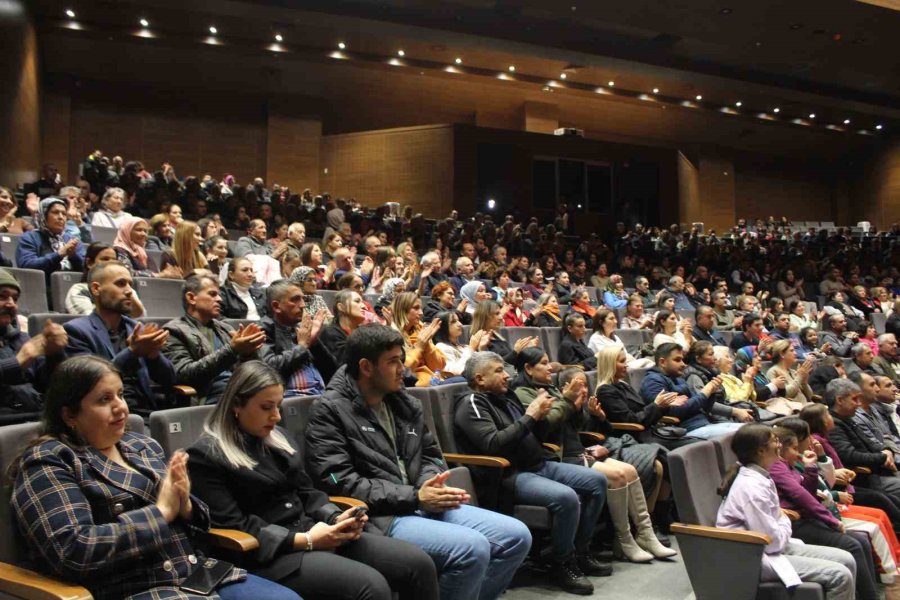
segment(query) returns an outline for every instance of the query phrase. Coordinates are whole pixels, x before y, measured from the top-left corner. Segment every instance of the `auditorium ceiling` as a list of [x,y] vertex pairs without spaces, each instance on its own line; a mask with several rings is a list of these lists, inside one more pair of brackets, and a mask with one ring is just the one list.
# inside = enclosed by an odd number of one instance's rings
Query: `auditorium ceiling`
[[607,99],[624,102],[652,102],[680,110],[713,111],[747,122],[749,127],[782,127],[803,137],[803,130],[830,131],[850,147],[900,130],[900,12],[855,0],[759,0],[752,2],[688,0],[679,3],[637,0],[607,2],[570,0],[353,0],[302,1],[292,0],[35,0],[33,4],[40,36],[45,40],[45,66],[51,73],[69,71],[73,52],[87,47],[119,53],[128,45],[155,44],[172,52],[193,48],[198,56],[217,44],[238,60],[261,55],[268,70],[300,60],[333,64],[342,59],[373,69],[410,67],[422,74],[497,79],[552,94],[603,94]]

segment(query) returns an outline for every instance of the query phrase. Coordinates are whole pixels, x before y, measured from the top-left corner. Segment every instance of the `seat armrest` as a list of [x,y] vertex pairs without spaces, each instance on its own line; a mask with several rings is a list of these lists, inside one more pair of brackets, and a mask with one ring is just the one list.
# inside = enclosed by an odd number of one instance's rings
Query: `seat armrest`
[[645,430],[645,427],[643,425],[636,423],[617,423],[609,422],[613,430],[623,431],[640,432]]
[[173,389],[176,395],[181,396],[189,397],[198,395],[197,394],[196,390],[192,387],[184,385],[174,385]]
[[671,425],[676,425],[680,423],[680,419],[678,417],[670,416],[664,416],[660,418],[660,422]]
[[443,455],[446,462],[466,465],[491,467],[500,468],[507,468],[511,465],[507,459],[500,457],[481,455],[473,455],[449,453],[444,453]]
[[872,470],[870,468],[866,467],[858,466],[853,469],[854,472],[858,474],[862,474],[867,475],[872,474]]
[[329,499],[332,503],[346,510],[347,509],[357,507],[361,507],[368,508],[366,503],[360,500],[351,497],[337,496],[330,496]]
[[690,535],[739,542],[761,545],[767,545],[772,542],[769,535],[753,531],[733,529],[696,525],[690,525],[678,523],[671,524],[671,531],[677,535]]
[[796,521],[800,520],[800,516],[799,512],[789,509],[781,508],[782,513],[786,515],[791,521]]
[[207,534],[208,541],[213,546],[232,551],[239,552],[247,552],[255,550],[259,548],[259,542],[254,536],[245,532],[233,529],[210,528]]
[[547,442],[543,442],[543,447],[553,453],[558,455],[561,451],[561,446]]
[[86,588],[76,585],[23,568],[6,563],[0,563],[0,593],[28,600],[92,600],[92,595]]
[[595,432],[587,431],[580,431],[579,434],[582,444],[587,445],[593,445],[602,443],[606,439],[604,435]]

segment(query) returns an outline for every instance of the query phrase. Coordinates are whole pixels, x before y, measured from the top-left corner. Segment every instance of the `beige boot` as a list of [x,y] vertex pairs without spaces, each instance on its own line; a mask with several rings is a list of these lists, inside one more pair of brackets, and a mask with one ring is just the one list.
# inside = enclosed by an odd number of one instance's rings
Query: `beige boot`
[[607,490],[607,504],[616,534],[614,547],[614,551],[617,556],[623,555],[628,561],[638,563],[650,562],[654,559],[653,555],[641,549],[637,544],[632,536],[628,513],[629,505],[628,492],[626,487]]
[[642,549],[650,553],[656,558],[668,558],[677,555],[676,551],[666,547],[659,542],[654,533],[651,520],[648,511],[646,501],[640,480],[629,482],[625,489],[628,491],[628,503],[629,513],[637,528],[636,542]]

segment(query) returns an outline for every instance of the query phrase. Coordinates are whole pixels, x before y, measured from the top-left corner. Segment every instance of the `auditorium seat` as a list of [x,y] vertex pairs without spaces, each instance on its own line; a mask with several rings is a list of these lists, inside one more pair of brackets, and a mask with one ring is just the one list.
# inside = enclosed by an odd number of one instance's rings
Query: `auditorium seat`
[[590,286],[584,286],[584,289],[588,292],[590,301],[592,305],[597,306],[602,304],[602,290],[596,287]]
[[173,319],[169,317],[142,317],[136,320],[140,322],[146,324],[154,324],[161,328]]
[[317,290],[316,294],[321,297],[330,311],[334,314],[335,308],[336,296],[339,291],[331,290]]
[[645,343],[644,339],[643,330],[633,329],[616,329],[614,333],[623,343],[628,353],[634,356],[639,356],[640,352],[640,347]]
[[62,271],[58,271],[51,274],[50,279],[52,306],[53,310],[62,313],[66,312],[65,300],[70,288],[82,280],[83,273]]
[[16,266],[16,253],[18,241],[20,234],[2,233],[0,236],[0,249],[5,257],[12,261],[13,266]]
[[80,317],[79,315],[72,315],[64,313],[46,312],[34,313],[28,316],[28,331],[29,335],[34,336],[41,333],[45,323],[48,319],[58,324],[64,324],[67,322]]
[[728,330],[720,330],[719,333],[722,337],[725,342],[729,345],[733,339],[736,331]]
[[115,227],[110,227],[92,226],[91,231],[91,235],[94,242],[102,242],[111,245],[113,244],[116,238],[118,231]]
[[886,314],[878,312],[874,312],[870,314],[870,319],[875,328],[877,334],[880,335],[885,333],[886,320]]
[[160,250],[155,250],[147,249],[146,251],[149,259],[151,259],[157,268],[161,270],[161,266],[162,258],[164,252]]
[[18,302],[19,312],[25,314],[45,312],[49,310],[47,298],[47,291],[45,273],[42,271],[34,269],[27,269],[11,268],[7,269],[16,277],[20,285],[21,291]]
[[560,327],[542,327],[540,329],[542,340],[541,345],[551,361],[558,361],[559,352],[558,352],[562,337],[562,331]]
[[288,398],[284,400],[281,406],[281,426],[285,428],[295,439],[302,450],[304,446],[303,437],[307,428],[309,411],[312,405],[321,396],[300,396],[292,398]]
[[145,308],[145,317],[166,317],[175,318],[183,315],[182,298],[181,292],[183,284],[182,280],[136,277],[134,281],[134,286]]
[[528,337],[538,337],[539,344],[543,344],[543,339],[541,333],[541,328],[535,327],[503,327],[500,331],[501,336],[505,338],[511,349],[514,348],[516,342],[521,339]]
[[737,457],[731,448],[731,444],[734,437],[734,431],[728,434],[711,440],[716,451],[717,461],[721,475],[724,476],[729,467],[737,462]]
[[714,526],[721,500],[716,490],[722,480],[715,448],[711,441],[702,441],[673,450],[668,455],[670,477],[679,517],[683,523],[674,523],[671,528],[677,537],[685,566],[697,600],[717,600],[723,597],[722,590],[728,589],[728,599],[761,599],[790,598],[794,600],[823,600],[822,588],[817,584],[805,583],[793,589],[789,596],[781,583],[759,583],[762,555],[770,537],[757,532],[718,528]]
[[680,319],[686,319],[693,323],[693,320],[695,312],[693,309],[676,309],[676,313]]
[[224,322],[232,327],[237,331],[241,326],[249,324],[254,323],[258,324],[260,322],[254,320],[246,319],[224,319]]
[[150,434],[162,447],[168,458],[177,450],[186,448],[199,438],[203,430],[203,424],[205,420],[215,407],[214,405],[205,405],[201,406],[193,406],[154,411],[150,415]]
[[629,369],[627,372],[629,382],[631,386],[636,392],[640,393],[641,384],[645,376],[649,370],[649,368],[639,368],[637,369]]

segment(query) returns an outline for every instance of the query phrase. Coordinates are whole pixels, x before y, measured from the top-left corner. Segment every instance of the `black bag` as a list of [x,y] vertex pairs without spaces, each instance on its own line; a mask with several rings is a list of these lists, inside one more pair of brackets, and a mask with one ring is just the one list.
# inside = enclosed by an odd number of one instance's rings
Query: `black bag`
[[686,436],[688,432],[685,428],[672,425],[663,425],[657,424],[652,427],[652,433],[659,438],[666,440],[678,440]]

